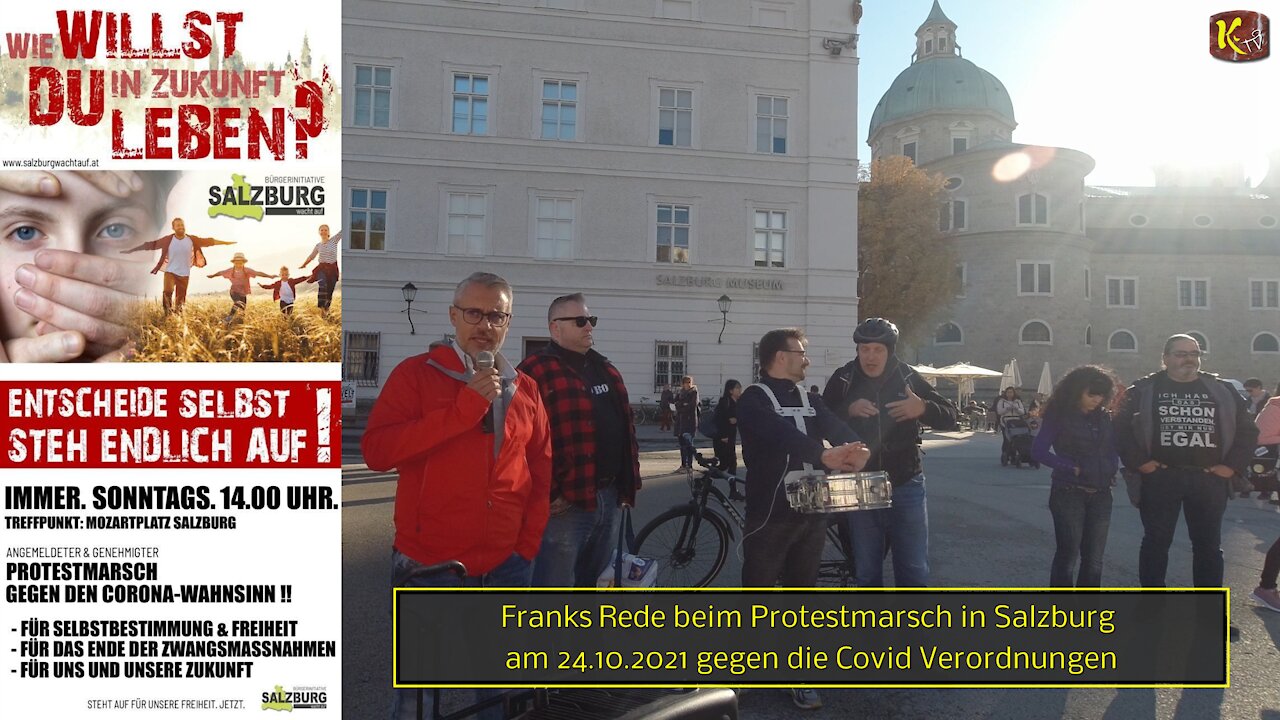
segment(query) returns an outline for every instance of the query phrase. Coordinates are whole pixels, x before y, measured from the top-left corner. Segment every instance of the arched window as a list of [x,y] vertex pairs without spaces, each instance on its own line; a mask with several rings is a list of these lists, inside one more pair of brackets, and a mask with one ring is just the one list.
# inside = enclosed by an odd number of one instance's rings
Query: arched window
[[952,322],[948,322],[938,326],[935,332],[934,341],[936,345],[959,344],[963,344],[963,334],[959,326]]
[[1020,332],[1020,344],[1052,344],[1052,339],[1051,331],[1046,322],[1039,320],[1032,320],[1023,325]]
[[1202,334],[1198,332],[1188,332],[1187,334],[1191,337],[1196,340],[1199,345],[1202,352],[1207,354],[1209,351],[1209,344],[1206,337]]
[[1253,339],[1252,344],[1252,352],[1257,353],[1280,353],[1280,341],[1275,334],[1267,332],[1258,333]]
[[1087,325],[1085,331],[1085,346],[1092,346],[1092,330],[1091,325]]
[[1108,340],[1108,350],[1118,352],[1136,352],[1136,338],[1130,331],[1124,330],[1117,330],[1111,334]]
[[1045,225],[1049,224],[1048,215],[1048,199],[1045,195],[1033,192],[1019,196],[1017,200],[1017,225]]

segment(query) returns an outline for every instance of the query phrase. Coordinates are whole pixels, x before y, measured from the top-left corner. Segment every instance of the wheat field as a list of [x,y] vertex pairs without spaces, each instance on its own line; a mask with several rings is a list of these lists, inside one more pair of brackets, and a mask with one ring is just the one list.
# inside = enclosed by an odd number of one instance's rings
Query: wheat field
[[159,300],[146,301],[139,306],[136,324],[138,335],[132,362],[338,362],[341,358],[342,327],[341,312],[341,289],[335,292],[328,316],[320,316],[314,293],[300,296],[290,317],[283,315],[269,294],[250,297],[243,316],[228,324],[224,319],[231,308],[231,300],[226,294],[189,297],[181,314],[165,315]]

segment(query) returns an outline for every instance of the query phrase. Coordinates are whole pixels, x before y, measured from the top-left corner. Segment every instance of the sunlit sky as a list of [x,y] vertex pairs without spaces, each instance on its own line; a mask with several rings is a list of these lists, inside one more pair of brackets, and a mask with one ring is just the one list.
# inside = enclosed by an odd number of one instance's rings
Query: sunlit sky
[[[1197,166],[1224,161],[1236,163],[1255,185],[1266,173],[1268,155],[1280,147],[1280,47],[1274,48],[1270,58],[1248,63],[1227,63],[1208,55],[1209,15],[1235,9],[1271,10],[1272,31],[1280,30],[1280,5],[1269,3],[1206,3],[1200,0],[1090,0],[1035,2],[1020,0],[940,0],[943,11],[956,25],[962,56],[998,77],[1009,91],[1018,124],[1013,135],[1014,142],[1072,148],[1090,154],[1098,165],[1086,181],[1092,185],[1152,185],[1152,166],[1173,163]],[[931,10],[932,0],[866,0],[859,28],[859,158],[870,160],[866,137],[872,111],[895,77],[909,65],[915,46],[915,32]]]

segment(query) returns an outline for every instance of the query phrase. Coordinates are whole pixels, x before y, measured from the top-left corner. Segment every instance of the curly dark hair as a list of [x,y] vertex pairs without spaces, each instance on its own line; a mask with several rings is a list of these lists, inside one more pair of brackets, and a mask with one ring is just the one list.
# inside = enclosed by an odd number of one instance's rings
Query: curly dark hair
[[1102,408],[1109,410],[1119,398],[1122,388],[1116,374],[1108,368],[1096,365],[1087,365],[1077,367],[1068,372],[1059,382],[1046,402],[1043,412],[1044,417],[1062,417],[1079,409],[1079,402],[1085,393],[1103,396]]

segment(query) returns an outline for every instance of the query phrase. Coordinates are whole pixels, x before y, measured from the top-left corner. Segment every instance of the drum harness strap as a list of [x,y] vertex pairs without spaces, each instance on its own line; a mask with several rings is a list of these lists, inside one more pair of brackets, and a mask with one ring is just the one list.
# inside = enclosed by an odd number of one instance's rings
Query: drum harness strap
[[[798,388],[802,405],[798,407],[782,407],[773,391],[766,385],[762,383],[756,383],[748,387],[759,387],[771,401],[775,411],[779,416],[791,418],[799,431],[807,436],[807,429],[804,417],[816,417],[817,412],[809,403],[807,394],[802,388]],[[813,466],[808,463],[803,463],[803,470],[787,472],[786,468],[790,463],[789,453],[785,461],[783,474],[780,478],[773,494],[770,507],[765,519],[759,527],[744,535],[736,550],[740,560],[742,560],[742,549],[747,537],[765,527],[771,517],[773,508],[777,498],[777,488],[783,485],[789,477],[800,477],[814,472]]]

